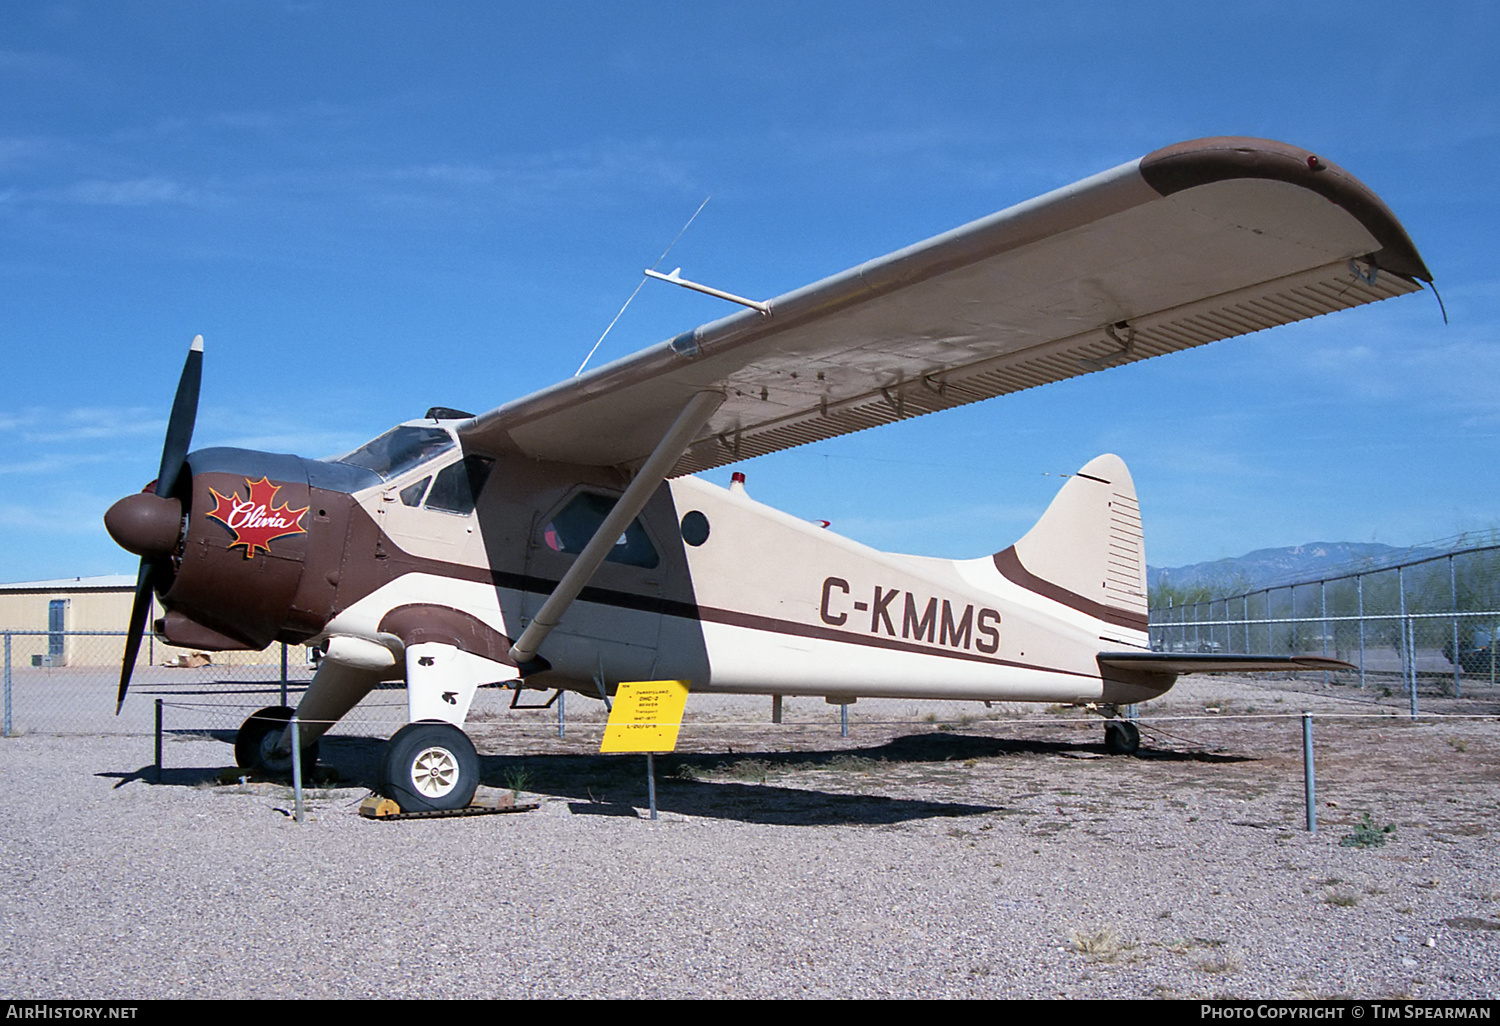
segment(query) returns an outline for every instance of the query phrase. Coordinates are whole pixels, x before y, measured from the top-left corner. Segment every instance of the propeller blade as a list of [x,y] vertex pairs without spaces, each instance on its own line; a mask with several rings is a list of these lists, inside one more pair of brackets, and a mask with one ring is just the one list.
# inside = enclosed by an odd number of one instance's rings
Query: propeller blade
[[155,492],[160,496],[171,495],[183,466],[193,432],[201,382],[203,351],[203,338],[199,334],[193,340],[179,380],[168,425]]
[[[178,382],[164,442],[160,467],[155,484],[155,494],[160,497],[171,497],[183,469],[194,429],[202,376],[203,338],[199,334],[193,340]],[[140,564],[122,663],[117,699],[116,716],[123,706],[144,634],[147,618],[152,606],[153,576],[157,558],[143,556]]]
[[152,561],[143,558],[140,565],[126,642],[118,691],[116,715],[118,716],[127,693],[134,666],[143,637],[146,619],[151,607],[151,589]]

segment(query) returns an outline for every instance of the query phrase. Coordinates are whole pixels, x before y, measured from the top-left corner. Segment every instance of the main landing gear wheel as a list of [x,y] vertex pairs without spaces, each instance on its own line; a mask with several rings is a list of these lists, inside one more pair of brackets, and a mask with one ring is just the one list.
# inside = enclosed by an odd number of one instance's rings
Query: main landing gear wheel
[[[236,766],[273,775],[286,775],[292,772],[292,756],[290,750],[278,751],[276,747],[294,713],[291,708],[281,706],[262,709],[247,719],[238,732],[235,743]],[[316,763],[318,750],[317,740],[302,747],[302,766],[306,772]]]
[[1108,753],[1120,755],[1132,755],[1137,752],[1140,742],[1139,730],[1135,724],[1129,721],[1120,720],[1105,723],[1105,746]]
[[387,742],[380,769],[379,788],[381,794],[397,802],[404,812],[446,811],[466,808],[471,802],[479,781],[479,760],[473,744],[463,731],[449,724],[437,721],[422,721],[404,726]]

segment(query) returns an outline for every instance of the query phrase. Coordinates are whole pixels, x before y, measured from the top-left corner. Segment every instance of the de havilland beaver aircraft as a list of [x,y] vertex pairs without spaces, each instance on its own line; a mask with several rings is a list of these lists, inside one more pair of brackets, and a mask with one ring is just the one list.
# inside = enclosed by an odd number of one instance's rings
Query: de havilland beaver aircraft
[[[610,692],[620,680],[690,680],[693,692],[821,696],[840,704],[863,696],[1121,705],[1160,696],[1187,671],[1344,666],[1329,659],[1157,653],[1149,649],[1142,521],[1133,482],[1121,458],[1100,455],[1067,481],[1034,529],[996,554],[961,561],[881,553],[752,500],[738,480],[727,491],[690,475],[709,468],[1419,290],[1432,275],[1387,205],[1351,175],[1310,151],[1260,139],[1216,138],[1178,144],[762,303],[716,293],[747,308],[478,416],[437,407],[338,459],[320,460],[233,448],[188,450],[201,378],[202,340],[195,339],[177,390],[157,480],[107,513],[109,533],[141,561],[118,696],[124,701],[154,591],[166,612],[153,628],[169,644],[209,650],[259,649],[278,641],[319,646],[323,657],[297,709],[268,709],[246,721],[236,748],[243,766],[286,761],[294,715],[306,747],[382,681],[405,681],[409,722],[385,746],[381,789],[408,811],[465,807],[476,789],[479,761],[462,727],[478,686]],[[1111,719],[1105,737],[1112,750],[1133,751],[1139,738],[1130,722]]]

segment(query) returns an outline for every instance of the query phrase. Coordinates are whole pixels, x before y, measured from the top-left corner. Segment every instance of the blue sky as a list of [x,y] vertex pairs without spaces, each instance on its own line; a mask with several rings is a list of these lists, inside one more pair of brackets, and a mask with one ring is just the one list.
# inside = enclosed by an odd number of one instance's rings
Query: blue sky
[[[742,295],[766,298],[1179,140],[1226,133],[1273,137],[1314,149],[1362,178],[1395,209],[1435,273],[1452,323],[1444,327],[1430,292],[743,464],[754,496],[879,547],[951,557],[987,554],[1025,532],[1066,474],[1104,450],[1127,459],[1143,500],[1150,562],[1169,566],[1313,540],[1415,542],[1500,523],[1499,263],[1488,249],[1500,234],[1500,17],[1494,4],[978,4],[942,3],[566,4],[334,2],[14,2],[0,4],[0,332],[8,365],[0,385],[0,581],[134,571],[100,525],[107,505],[153,478],[176,376],[192,335],[208,340],[196,446],[235,445],[332,456],[435,404],[480,411],[569,376],[650,265],[706,195],[713,197],[664,265]],[[605,341],[596,363],[623,355],[726,312],[721,302],[650,282]]]

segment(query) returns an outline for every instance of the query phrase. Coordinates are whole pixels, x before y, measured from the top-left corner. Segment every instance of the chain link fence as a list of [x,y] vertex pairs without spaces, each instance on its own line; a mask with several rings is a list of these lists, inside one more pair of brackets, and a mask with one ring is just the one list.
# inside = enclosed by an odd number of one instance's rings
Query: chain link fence
[[1458,697],[1477,686],[1492,690],[1500,678],[1500,654],[1495,643],[1500,634],[1500,547],[1491,544],[1387,566],[1359,569],[1192,603],[1153,607],[1149,634],[1153,649],[1166,652],[1235,653],[1330,656],[1356,665],[1359,687]]
[[[1157,651],[1327,655],[1354,664],[1355,673],[1301,673],[1322,683],[1357,685],[1373,696],[1407,696],[1415,714],[1418,694],[1472,699],[1500,697],[1500,546],[1492,544],[1382,567],[1363,569],[1151,610],[1150,642]],[[152,734],[160,699],[165,730],[231,736],[251,713],[268,706],[296,706],[315,669],[313,654],[306,647],[277,645],[263,652],[189,653],[156,644],[149,634],[141,649],[128,698],[117,716],[115,703],[125,632],[0,629],[4,647],[3,734]],[[921,727],[972,727],[1015,718],[1017,710],[998,703],[866,699],[843,707],[812,698],[694,694],[690,699],[683,730],[720,733],[775,723],[844,734],[864,724],[910,724]],[[571,693],[551,699],[551,693],[485,687],[476,696],[467,722],[516,736],[597,738],[607,715],[602,701]],[[337,733],[386,738],[407,722],[405,686],[397,683],[376,688],[333,729]]]
[[[270,706],[296,706],[316,670],[313,653],[303,646],[275,645],[263,652],[188,653],[148,643],[143,645],[124,706],[115,714],[120,663],[126,638],[125,632],[17,630],[0,629],[4,645],[3,734],[153,734],[158,700],[162,707],[163,728],[170,733],[205,733],[228,739],[254,711]],[[985,719],[1010,719],[1015,713],[974,703],[867,699],[846,706],[832,705],[819,698],[693,694],[689,700],[683,729],[718,732],[777,723],[840,734],[870,723],[911,723],[931,727],[969,725]],[[519,695],[509,687],[481,688],[473,701],[467,723],[521,738],[532,737],[599,739],[608,714],[602,702],[587,696],[527,690]],[[378,686],[335,726],[332,733],[387,738],[408,721],[405,686],[398,682]]]

